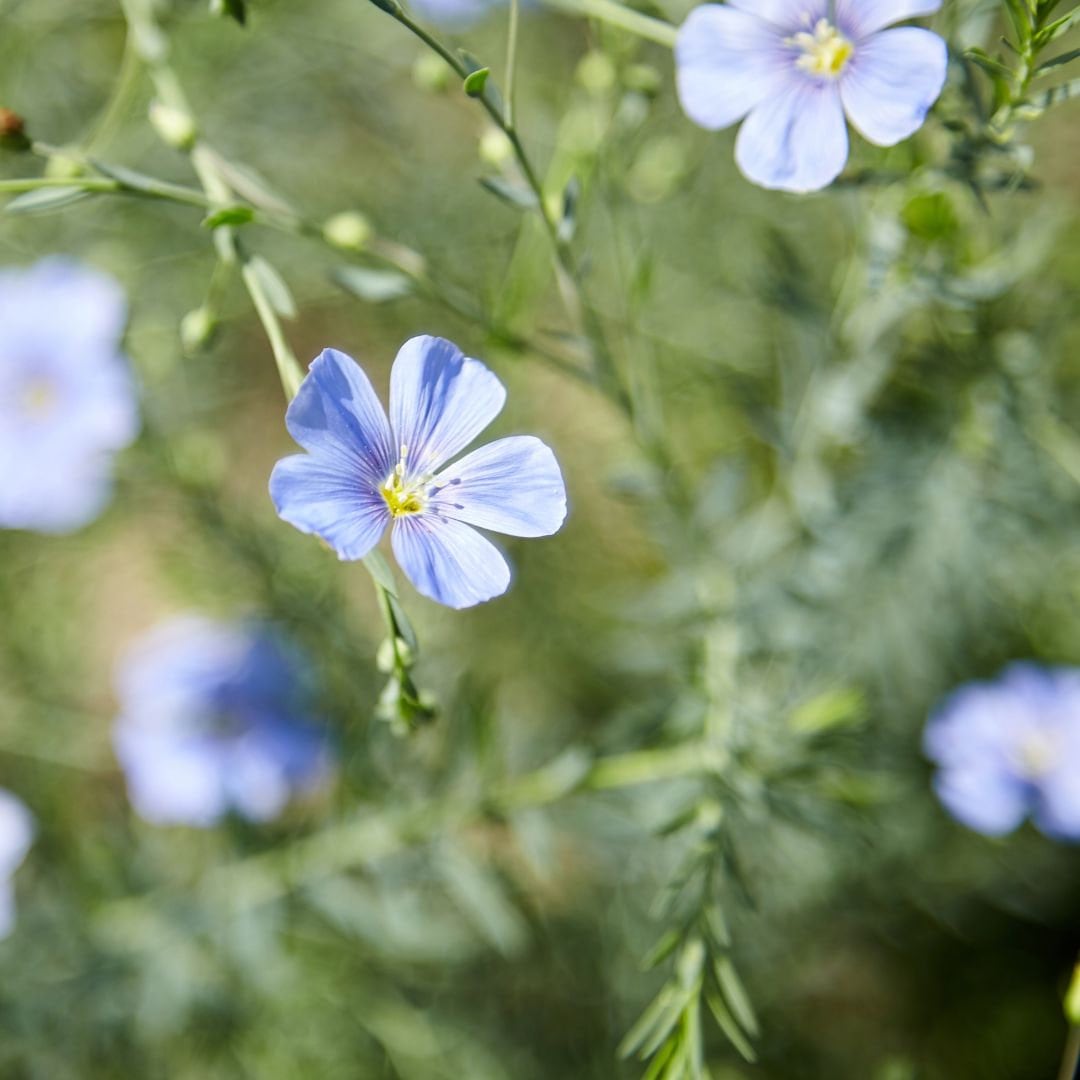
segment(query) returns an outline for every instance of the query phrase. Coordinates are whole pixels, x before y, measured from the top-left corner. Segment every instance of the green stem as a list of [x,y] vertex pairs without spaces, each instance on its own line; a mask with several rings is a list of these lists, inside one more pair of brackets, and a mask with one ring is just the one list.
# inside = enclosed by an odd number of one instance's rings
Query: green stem
[[642,14],[612,0],[544,0],[548,7],[567,13],[596,19],[668,48],[674,48],[679,30],[667,22]]
[[518,34],[520,15],[520,0],[511,0],[509,18],[507,45],[506,76],[506,97],[505,120],[507,128],[513,128],[514,124],[515,89],[516,83]]

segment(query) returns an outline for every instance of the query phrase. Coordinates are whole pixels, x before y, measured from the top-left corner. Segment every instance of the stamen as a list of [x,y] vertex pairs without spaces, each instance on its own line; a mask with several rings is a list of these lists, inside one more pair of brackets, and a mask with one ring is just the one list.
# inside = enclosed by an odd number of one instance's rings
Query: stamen
[[784,40],[786,44],[801,51],[795,62],[796,66],[807,73],[821,78],[834,79],[840,76],[853,56],[855,49],[853,43],[836,27],[823,17],[814,26],[812,32],[801,31]]

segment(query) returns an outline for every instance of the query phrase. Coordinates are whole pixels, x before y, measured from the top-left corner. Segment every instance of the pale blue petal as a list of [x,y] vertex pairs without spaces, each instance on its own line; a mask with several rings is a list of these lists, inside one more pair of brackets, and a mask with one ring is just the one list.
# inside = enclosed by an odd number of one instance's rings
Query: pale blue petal
[[940,9],[943,0],[836,0],[835,13],[836,22],[850,37],[856,41],[891,25],[913,18],[932,14]]
[[460,29],[477,22],[490,12],[495,5],[493,0],[409,0],[409,8],[424,19],[450,29]]
[[928,111],[941,93],[947,73],[948,57],[945,41],[932,32],[916,28],[901,28],[877,34],[859,46],[851,63],[840,82],[841,97],[849,120],[868,141],[881,146],[891,146],[909,137],[923,125]]
[[423,595],[452,608],[466,608],[503,594],[510,585],[510,571],[505,559],[495,546],[468,525],[429,514],[398,518],[395,522],[391,540],[395,557],[414,587]]
[[295,455],[277,462],[271,475],[269,489],[279,516],[302,532],[319,536],[345,561],[364,558],[378,542],[391,517],[386,503],[367,474],[359,470],[354,463],[340,464],[339,460],[324,461],[321,456]]
[[386,479],[396,461],[385,412],[364,372],[349,356],[337,350],[327,348],[315,360],[286,413],[286,427],[299,444],[328,464],[335,462],[343,468],[350,466],[376,485]]
[[390,415],[396,453],[406,446],[408,472],[412,475],[432,473],[471,443],[497,416],[505,403],[506,392],[498,378],[481,362],[464,356],[457,347],[444,339],[426,336],[410,339],[399,351],[391,372]]
[[792,76],[792,59],[775,27],[752,15],[730,6],[707,4],[691,11],[679,32],[675,48],[677,87],[682,108],[691,120],[706,129],[717,130],[731,125],[768,97],[777,93]]
[[827,13],[828,0],[728,0],[728,6],[758,17],[771,23],[788,33],[805,28],[809,28]]
[[736,161],[746,178],[763,187],[799,193],[820,190],[832,182],[844,168],[848,153],[848,137],[839,93],[835,86],[807,79],[794,84],[756,107],[741,126],[736,143]]
[[137,813],[147,822],[160,825],[181,824],[197,827],[210,827],[227,813],[226,774],[221,749],[209,740],[175,738],[137,729],[137,717],[131,722],[123,722],[114,735],[116,753],[126,776],[130,800]]
[[4,478],[0,488],[0,527],[29,530],[49,534],[67,534],[82,528],[98,518],[112,496],[111,457],[87,451],[79,458],[68,449],[62,454],[55,452],[56,448],[45,447],[37,454],[32,447],[10,453],[8,447],[0,446],[0,473]]
[[243,818],[255,822],[269,822],[280,816],[290,799],[291,790],[284,763],[271,753],[267,753],[259,744],[258,738],[250,735],[240,740],[231,750],[226,783],[230,803]]
[[1029,809],[1030,795],[1024,784],[1016,777],[1000,769],[977,766],[942,770],[935,778],[934,785],[940,800],[954,817],[969,828],[986,835],[999,836],[1010,832],[1020,824]]
[[35,830],[33,818],[24,804],[8,792],[0,789],[0,878],[5,878],[11,875],[22,862],[31,848]]
[[431,499],[430,508],[439,514],[478,527],[519,537],[549,536],[561,527],[566,515],[566,492],[561,472],[553,453],[538,437],[516,436],[496,441],[471,452],[435,478],[433,486],[438,492]]

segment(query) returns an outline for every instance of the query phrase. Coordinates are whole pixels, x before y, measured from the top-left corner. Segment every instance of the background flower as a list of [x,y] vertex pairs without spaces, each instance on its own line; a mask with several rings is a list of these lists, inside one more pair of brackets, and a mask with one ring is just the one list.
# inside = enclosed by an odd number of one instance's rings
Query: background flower
[[503,6],[504,0],[413,0],[408,5],[411,11],[428,21],[452,29],[463,28],[477,22],[497,7]]
[[34,833],[33,820],[29,812],[22,802],[5,790],[0,789],[0,938],[9,934],[14,924],[15,910],[15,898],[12,877],[30,849]]
[[723,6],[710,4],[693,9],[681,28],[676,47],[677,81],[682,107],[693,121],[710,130],[725,128],[746,117],[736,143],[736,161],[747,178],[761,186],[803,193],[825,187],[840,174],[849,156],[846,117],[872,144],[891,146],[915,133],[944,86],[948,53],[943,39],[928,31],[912,27],[884,29],[894,23],[938,10],[941,0],[771,0],[732,0]]
[[947,809],[961,822],[986,835],[1000,835],[1013,830],[1030,814],[1041,830],[1054,837],[1080,839],[1080,669],[1044,669],[1028,663],[1010,666],[996,681],[969,685],[950,696],[929,721],[923,740],[927,754],[939,767],[934,786]]
[[327,777],[330,760],[327,737],[313,717],[311,696],[303,680],[301,659],[268,627],[253,623],[227,624],[192,615],[174,618],[148,633],[123,660],[116,679],[121,708],[114,739],[117,754],[126,775],[132,804],[142,817],[156,824],[212,825],[231,810],[258,822],[278,817],[293,794],[315,788]]
[[127,311],[120,288],[111,277],[66,259],[49,258],[28,270],[0,270],[0,526],[54,533],[70,532],[92,521],[111,496],[112,453],[132,442],[139,428],[136,397],[128,364],[118,349]]
[[560,528],[567,514],[565,488],[555,456],[543,442],[531,436],[508,437],[480,448],[448,466],[496,417],[505,402],[505,389],[493,373],[443,338],[419,337],[406,342],[398,354],[391,375],[389,423],[367,377],[349,356],[328,348],[314,362],[285,418],[289,431],[308,452],[279,461],[270,479],[270,493],[281,517],[302,531],[319,535],[345,559],[360,559],[370,552],[391,522],[393,550],[407,577],[422,594],[454,608],[468,607],[502,594],[509,586],[510,570],[502,554],[472,526],[521,537],[549,536]]

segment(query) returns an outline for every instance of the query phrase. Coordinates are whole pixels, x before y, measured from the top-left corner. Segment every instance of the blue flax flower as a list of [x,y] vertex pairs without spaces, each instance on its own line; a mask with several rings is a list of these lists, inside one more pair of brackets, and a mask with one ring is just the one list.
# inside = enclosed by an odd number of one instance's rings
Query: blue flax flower
[[0,270],[0,526],[60,534],[78,529],[98,516],[111,495],[113,453],[133,441],[138,429],[138,412],[131,372],[118,347],[127,312],[120,287],[106,275],[62,258],[43,260],[29,270]]
[[223,624],[197,615],[175,617],[149,632],[124,658],[117,673],[117,692],[121,707],[113,739],[135,810],[150,823],[210,826],[232,811],[249,820],[264,821],[277,817],[294,794],[314,790],[330,775],[330,752],[325,732],[314,719],[301,659],[268,627],[255,623]]
[[948,51],[941,37],[914,27],[886,29],[896,22],[937,11],[942,0],[731,0],[724,6],[709,4],[693,9],[680,31],[675,49],[679,97],[690,119],[709,130],[723,129],[745,118],[736,142],[736,161],[746,178],[763,187],[798,192],[817,191],[832,182],[845,166],[849,147],[845,116],[869,142],[889,147],[914,134],[944,87]]
[[0,938],[6,937],[13,929],[15,912],[15,898],[12,877],[26,856],[32,843],[34,832],[33,819],[23,803],[5,790],[0,789]]
[[1041,831],[1058,838],[1080,839],[1080,669],[1045,669],[1032,664],[1014,664],[995,681],[966,685],[947,699],[932,716],[925,732],[924,745],[927,755],[939,766],[934,785],[945,807],[965,825],[987,835],[1002,835],[1014,829],[1030,814]]
[[496,7],[501,5],[504,0],[410,0],[408,5],[410,9],[428,21],[451,30],[461,29],[481,20]]
[[270,493],[281,517],[302,531],[322,537],[344,561],[364,558],[392,523],[392,550],[407,576],[420,593],[450,607],[465,608],[503,594],[510,584],[510,570],[502,554],[473,526],[519,537],[536,537],[556,533],[566,517],[566,497],[562,476],[552,451],[535,436],[513,436],[490,443],[449,464],[495,419],[505,402],[505,388],[489,369],[442,338],[418,337],[405,342],[391,372],[389,421],[364,372],[345,354],[328,348],[315,360],[288,411],[285,422],[294,439],[310,453],[280,460],[270,479]]

